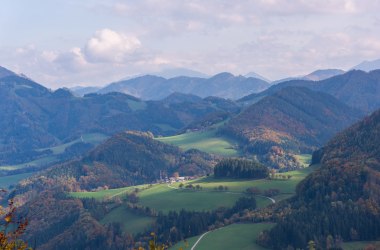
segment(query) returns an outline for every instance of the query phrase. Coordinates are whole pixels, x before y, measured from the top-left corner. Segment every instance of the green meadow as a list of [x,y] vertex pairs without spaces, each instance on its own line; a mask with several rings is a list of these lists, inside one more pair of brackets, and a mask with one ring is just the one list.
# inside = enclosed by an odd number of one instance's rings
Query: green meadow
[[162,142],[171,144],[179,147],[184,150],[193,149],[197,149],[208,153],[217,154],[230,157],[239,155],[237,148],[237,143],[234,141],[218,135],[216,129],[209,129],[211,130],[192,132],[186,133],[174,136],[155,138]]
[[[228,249],[251,250],[263,250],[266,249],[256,244],[255,242],[260,232],[264,230],[269,229],[274,226],[274,224],[268,223],[258,223],[254,224],[233,224],[210,232],[205,235],[198,243],[194,249],[201,250],[211,250]],[[190,238],[187,242],[189,247],[185,248],[185,242],[180,242],[169,249],[171,250],[177,250],[181,248],[186,249],[191,249],[200,236]]]
[[8,171],[21,169],[31,167],[38,167],[55,163],[55,162],[59,161],[59,155],[64,153],[65,149],[74,144],[79,142],[83,142],[92,144],[96,145],[100,143],[106,139],[107,137],[106,135],[98,133],[93,133],[89,134],[85,134],[83,135],[79,138],[70,142],[66,143],[57,146],[46,148],[42,148],[35,151],[39,151],[48,150],[50,149],[53,153],[52,155],[49,155],[32,161],[20,164],[14,165],[10,165],[0,166],[0,170]]
[[[195,191],[189,190],[179,190],[170,188],[164,184],[156,185],[151,188],[141,191],[138,195],[140,199],[139,203],[144,206],[150,207],[158,211],[167,212],[171,210],[178,211],[182,209],[197,211],[212,210],[219,207],[232,207],[237,200],[245,194],[239,193],[235,193],[222,191],[206,190]],[[263,207],[269,205],[271,202],[267,199],[263,197],[257,197],[258,206]]]
[[9,189],[9,188],[11,185],[15,185],[20,181],[27,178],[33,174],[31,173],[22,173],[24,174],[19,174],[7,176],[0,177],[0,188]]
[[128,208],[123,205],[119,205],[121,206],[115,208],[103,218],[100,222],[100,223],[105,224],[110,224],[116,222],[120,222],[124,231],[129,233],[134,234],[145,231],[147,229],[151,226],[154,221],[154,218],[136,214],[131,212]]
[[342,244],[342,249],[347,250],[363,250],[367,247],[366,246],[370,245],[370,244],[375,246],[377,250],[380,245],[380,241],[356,241],[354,242],[346,242]]
[[70,195],[72,197],[81,199],[82,198],[93,198],[99,200],[107,199],[111,199],[117,196],[122,196],[128,193],[129,193],[133,192],[136,188],[140,189],[145,188],[149,185],[141,185],[137,186],[133,186],[121,188],[103,190],[91,192],[71,192]]

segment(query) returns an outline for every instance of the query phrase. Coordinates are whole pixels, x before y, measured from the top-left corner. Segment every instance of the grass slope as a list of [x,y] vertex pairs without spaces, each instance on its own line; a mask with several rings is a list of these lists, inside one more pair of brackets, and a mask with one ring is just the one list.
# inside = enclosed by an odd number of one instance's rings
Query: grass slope
[[[196,250],[211,250],[228,249],[251,250],[260,250],[265,249],[255,243],[256,238],[260,232],[266,229],[270,229],[274,224],[266,223],[258,223],[256,224],[235,224],[227,226],[211,232],[205,235],[196,246]],[[188,240],[188,249],[190,249],[194,244],[199,237],[198,235],[197,237],[193,237]],[[174,250],[180,249],[180,247],[184,247],[184,243],[182,241],[169,249]]]
[[179,147],[184,150],[192,149],[192,148],[200,150],[208,153],[217,154],[225,156],[237,156],[240,154],[236,148],[236,142],[216,134],[216,129],[212,129],[205,131],[191,132],[179,135],[174,136],[155,138],[162,142],[172,144]]
[[116,222],[120,222],[124,231],[129,233],[134,234],[145,231],[145,230],[149,228],[152,223],[154,222],[154,218],[135,214],[131,212],[128,208],[123,205],[120,206],[114,209],[103,218],[100,222],[103,224],[110,224]]
[[121,196],[131,192],[138,188],[140,189],[149,186],[147,185],[140,185],[138,186],[133,186],[121,188],[104,190],[91,192],[72,192],[71,191],[70,196],[81,199],[82,198],[93,198],[99,200],[105,199],[109,199],[113,198],[117,196]]
[[241,194],[228,193],[224,192],[210,192],[194,191],[178,190],[170,188],[164,184],[156,185],[149,189],[143,191],[139,193],[140,200],[139,203],[145,206],[156,209],[158,211],[167,212],[171,210],[175,210],[178,211],[182,209],[198,211],[206,210],[210,210],[214,209],[218,207],[232,207],[233,205],[241,195]]
[[377,247],[379,246],[380,242],[380,241],[357,241],[355,242],[347,242],[342,244],[342,248],[345,250],[364,250],[366,246],[370,245],[371,244]]
[[31,173],[22,173],[24,174],[20,174],[8,176],[0,177],[0,188],[9,189],[9,188],[11,185],[15,185],[20,181],[27,178],[33,174]]
[[85,134],[83,135],[79,138],[70,142],[56,146],[48,148],[44,148],[36,150],[37,151],[41,151],[50,149],[51,151],[52,149],[53,154],[45,157],[21,164],[13,165],[0,166],[0,170],[3,170],[8,171],[21,169],[31,167],[38,167],[51,164],[58,161],[59,160],[58,156],[64,153],[66,148],[73,145],[74,144],[80,142],[88,143],[96,145],[100,143],[106,139],[107,137],[106,135],[98,133],[92,133],[90,134]]

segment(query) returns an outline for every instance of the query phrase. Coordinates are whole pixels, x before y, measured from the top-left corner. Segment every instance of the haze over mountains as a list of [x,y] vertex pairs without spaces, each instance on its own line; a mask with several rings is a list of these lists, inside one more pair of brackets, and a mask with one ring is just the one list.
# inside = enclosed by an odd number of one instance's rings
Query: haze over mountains
[[368,72],[371,71],[375,70],[380,69],[380,59],[376,59],[378,60],[368,61],[364,61],[361,63],[353,67],[352,69],[360,70]]
[[335,97],[341,101],[352,107],[360,109],[366,112],[370,112],[378,108],[380,104],[380,89],[379,85],[380,79],[380,70],[375,70],[368,73],[360,70],[352,70],[342,75],[338,75],[318,82],[302,80],[291,80],[274,85],[262,92],[257,94],[252,94],[240,99],[239,102],[246,103],[246,104],[254,102],[266,96],[271,95],[284,88],[290,86],[302,86],[313,90],[327,93]]
[[[109,240],[107,234],[123,238],[123,230],[114,225],[105,224],[103,220],[115,208],[120,209],[126,206],[127,211],[155,220],[159,213],[153,209],[138,204],[129,200],[129,193],[122,199],[98,201],[73,199],[68,192],[95,191],[152,183],[162,180],[162,175],[203,176],[212,172],[212,168],[224,155],[217,153],[210,154],[193,149],[187,151],[158,141],[154,137],[180,134],[195,135],[192,143],[203,136],[215,136],[207,142],[209,147],[213,147],[216,137],[233,141],[225,147],[235,150],[236,156],[258,161],[279,172],[304,168],[297,157],[301,154],[314,154],[313,162],[320,162],[322,168],[298,187],[297,196],[286,205],[272,208],[282,216],[272,231],[264,233],[266,237],[260,244],[277,248],[289,245],[302,248],[313,235],[323,238],[329,236],[316,224],[311,225],[315,228],[311,231],[304,225],[308,220],[297,221],[294,215],[305,216],[310,220],[315,217],[320,221],[329,220],[328,227],[329,232],[339,231],[346,240],[353,240],[348,228],[332,223],[327,211],[333,210],[321,200],[328,200],[335,209],[341,203],[350,208],[333,215],[344,221],[346,215],[352,217],[351,210],[359,209],[359,218],[365,214],[371,215],[361,220],[369,224],[368,218],[378,221],[378,217],[370,211],[368,197],[377,199],[377,179],[368,178],[369,174],[377,176],[378,160],[375,155],[377,151],[378,112],[337,136],[339,132],[380,107],[380,70],[367,72],[354,70],[345,73],[339,70],[318,70],[300,79],[271,84],[255,77],[235,76],[229,73],[221,73],[209,78],[183,76],[167,79],[159,76],[147,75],[114,83],[82,97],[76,96],[69,90],[64,88],[53,91],[27,78],[0,67],[0,110],[2,117],[0,124],[0,159],[2,175],[12,175],[11,167],[20,172],[43,170],[16,186],[10,196],[23,204],[22,211],[43,211],[47,216],[34,216],[25,237],[29,241],[36,239],[38,247],[42,249],[86,247],[110,249],[122,246],[121,240]],[[55,156],[57,150],[63,151],[65,155],[38,168],[28,169],[28,163]],[[372,239],[378,234],[366,232],[363,223],[356,221],[350,224],[355,233],[369,235],[358,239]],[[83,137],[94,134],[99,135],[104,139],[96,146],[83,141]],[[128,236],[126,244],[133,244],[132,236]],[[83,93],[97,90],[78,88]],[[343,177],[344,182],[335,179],[340,173]],[[322,208],[324,215],[317,215],[318,208]],[[335,136],[322,150],[317,150]],[[306,232],[306,237],[299,236],[302,231]],[[266,184],[277,181],[267,179]],[[320,177],[330,182],[320,182]],[[288,209],[296,215],[287,214]],[[365,165],[361,168],[362,159]],[[204,193],[199,186],[198,191]]]
[[[127,129],[147,131],[151,131],[156,134],[167,135],[175,133],[201,117],[216,111],[231,112],[237,112],[239,109],[236,104],[232,104],[228,101],[224,101],[210,99],[206,100],[199,99],[195,102],[190,102],[179,104],[166,101],[142,101],[134,97],[120,93],[111,93],[102,95],[96,94],[90,94],[80,98],[74,96],[66,89],[59,89],[53,92],[39,84],[26,78],[15,75],[0,78],[0,108],[2,115],[0,123],[1,134],[0,139],[0,164],[17,164],[32,160],[39,155],[52,154],[49,150],[38,150],[69,142],[78,138],[82,135],[90,133],[99,133],[110,135]],[[223,102],[228,103],[227,107]]]
[[232,99],[237,99],[243,96],[248,92],[259,92],[269,87],[269,83],[259,79],[251,77],[247,78],[243,76],[235,76],[229,73],[221,73],[207,79],[196,77],[187,77],[183,76],[167,79],[161,77],[150,75],[143,76],[128,80],[113,83],[99,90],[98,93],[121,92],[135,96],[145,100],[157,100],[162,99],[175,92],[197,95],[201,97],[215,96]]

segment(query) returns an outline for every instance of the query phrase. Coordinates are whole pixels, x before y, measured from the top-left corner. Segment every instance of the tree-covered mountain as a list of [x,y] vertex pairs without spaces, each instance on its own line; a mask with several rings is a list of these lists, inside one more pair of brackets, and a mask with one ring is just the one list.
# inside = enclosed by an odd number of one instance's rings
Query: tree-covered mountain
[[[86,201],[95,206],[99,206],[100,211],[95,209],[89,209],[83,200],[73,199],[66,194],[70,191],[97,190],[157,182],[161,177],[170,176],[177,171],[182,176],[204,175],[211,172],[215,159],[209,155],[195,150],[183,151],[176,147],[162,143],[152,138],[152,134],[133,131],[127,131],[115,135],[91,151],[81,159],[68,161],[45,170],[21,182],[11,196],[22,204],[21,213],[28,213],[29,223],[25,238],[29,242],[36,242],[38,249],[84,249],[85,247],[93,249],[126,249],[113,247],[107,244],[116,244],[117,240],[113,238],[107,238],[111,225],[107,227],[99,223],[100,218],[88,211],[95,211],[105,214],[107,209],[111,210],[115,203],[103,204],[92,201]],[[122,233],[120,227],[118,232]],[[113,232],[111,235],[119,233]]]
[[87,154],[83,158],[62,163],[54,166],[21,183],[17,189],[19,192],[27,190],[45,190],[59,185],[67,191],[71,191],[90,190],[103,187],[115,188],[154,182],[160,179],[160,172],[169,176],[176,172],[182,175],[204,175],[212,171],[213,158],[207,154],[194,150],[183,152],[177,147],[166,144],[153,139],[153,134],[134,131],[126,131],[113,136],[98,146]]
[[256,93],[264,90],[270,86],[267,82],[257,78],[240,76],[235,76],[229,73],[221,73],[209,78],[191,77],[181,76],[168,79],[161,77],[151,75],[147,75],[113,83],[112,83],[98,91],[98,93],[120,92],[128,94],[147,100],[159,100],[164,98],[175,92],[177,92],[196,95],[202,97],[214,96],[232,99],[237,99],[242,97],[248,93]]
[[329,95],[324,93],[312,91],[306,88],[298,87],[288,87],[262,99],[256,103],[250,106],[238,115],[232,118],[222,129],[222,133],[240,139],[245,146],[243,150],[249,154],[254,154],[258,156],[260,160],[274,167],[289,167],[289,159],[283,162],[281,159],[287,156],[287,152],[297,153],[309,153],[321,146],[336,133],[358,120],[361,116],[361,112],[351,108]]
[[110,135],[127,129],[131,130],[150,131],[156,134],[167,135],[173,134],[194,121],[215,112],[235,112],[239,109],[236,104],[226,101],[230,105],[224,105],[218,100],[204,100],[200,98],[196,98],[190,101],[180,99],[175,102],[161,101],[142,101],[132,96],[120,93],[96,94],[89,94],[82,97],[75,97],[68,89],[59,89],[53,92],[45,87],[26,78],[15,75],[0,78],[0,111],[2,115],[0,122],[0,128],[2,132],[0,136],[0,164],[16,164],[32,160],[42,154],[52,153],[42,149],[72,141],[87,133],[99,133]]
[[261,237],[267,245],[275,249],[283,249],[289,245],[298,248],[305,248],[311,239],[317,244],[317,248],[324,249],[335,247],[342,241],[369,240],[377,240],[380,236],[380,143],[380,109],[368,117],[337,135],[320,151],[314,155],[314,163],[320,163],[320,168],[301,182],[297,188],[297,195],[291,199],[289,204],[284,204],[284,208],[288,209],[288,215],[278,221],[277,225],[268,233]]
[[380,70],[372,71],[368,73],[360,70],[353,70],[344,74],[335,76],[321,81],[294,80],[283,82],[273,86],[262,92],[257,94],[254,93],[240,99],[239,102],[247,105],[256,102],[266,96],[273,94],[286,87],[293,86],[300,86],[309,88],[313,90],[327,93],[335,97],[339,100],[348,105],[362,110],[367,113],[375,110],[380,107]]

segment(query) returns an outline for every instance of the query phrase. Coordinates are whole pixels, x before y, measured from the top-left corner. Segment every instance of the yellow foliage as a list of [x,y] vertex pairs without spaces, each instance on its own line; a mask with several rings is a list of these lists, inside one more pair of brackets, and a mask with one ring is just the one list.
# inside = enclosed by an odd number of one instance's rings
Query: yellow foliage
[[14,222],[16,208],[12,199],[9,202],[8,208],[4,208],[0,205],[0,216],[5,216],[1,219],[6,222],[0,225],[0,250],[32,250],[32,248],[28,247],[27,243],[18,238],[25,232],[28,222],[26,219]]

